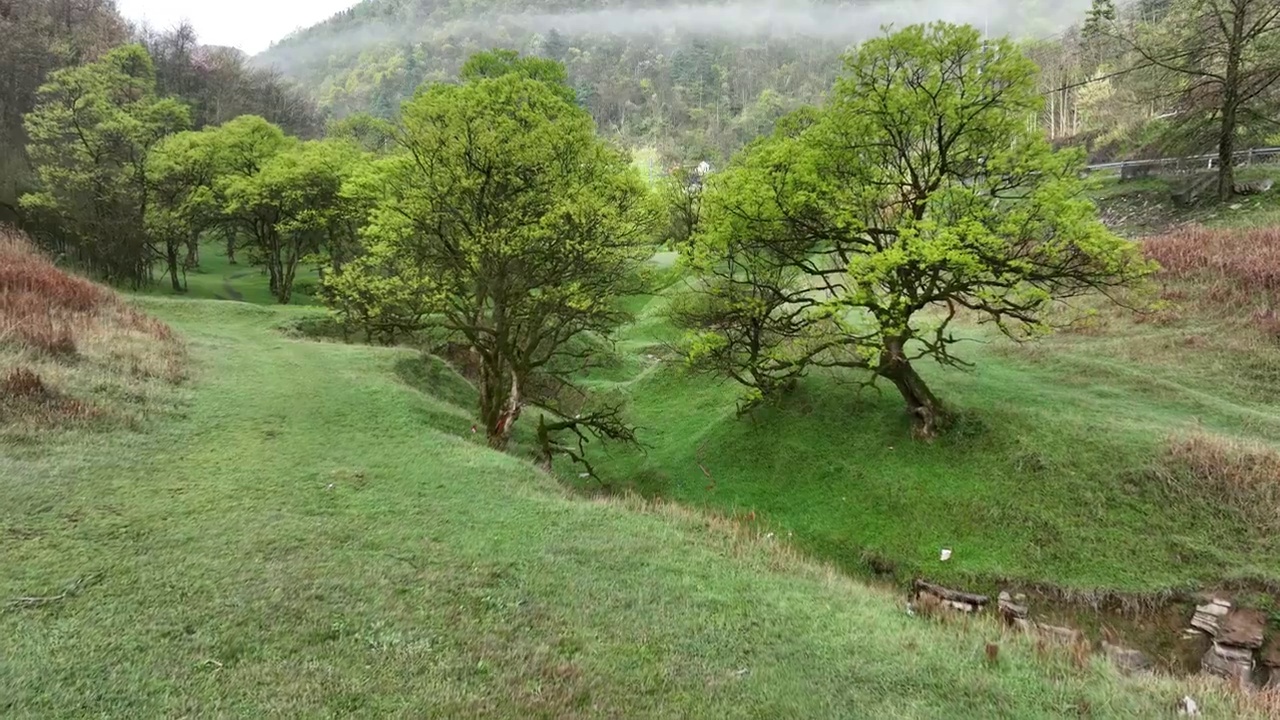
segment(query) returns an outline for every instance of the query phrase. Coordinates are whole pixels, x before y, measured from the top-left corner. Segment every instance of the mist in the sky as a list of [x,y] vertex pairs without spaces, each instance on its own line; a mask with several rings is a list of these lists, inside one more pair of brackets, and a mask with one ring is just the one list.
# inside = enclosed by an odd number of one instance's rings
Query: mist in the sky
[[506,15],[501,19],[506,23],[521,25],[538,32],[558,31],[567,34],[603,33],[621,35],[646,35],[665,32],[728,36],[808,37],[856,41],[879,34],[883,26],[901,26],[933,20],[970,24],[998,35],[1044,34],[1057,32],[1082,19],[1092,0],[1064,0],[1053,5],[1049,14],[1028,15],[1015,0],[879,0],[836,5],[780,0],[752,0],[744,2],[683,4],[663,7],[621,7],[569,13]]
[[[287,64],[312,58],[322,60],[334,52],[356,52],[385,42],[416,42],[454,34],[493,36],[499,40],[525,33],[546,33],[555,30],[567,36],[590,34],[631,35],[808,38],[818,40],[854,43],[880,34],[882,28],[938,20],[970,24],[993,35],[1051,36],[1082,20],[1092,0],[1059,0],[1046,13],[1044,4],[1015,0],[867,0],[837,4],[790,0],[740,0],[726,3],[690,3],[657,7],[642,5],[560,13],[492,14],[419,27],[382,21],[368,22],[340,34],[312,36],[300,43],[286,43],[267,52],[265,62]],[[1033,5],[1038,9],[1033,14],[1027,7]]]

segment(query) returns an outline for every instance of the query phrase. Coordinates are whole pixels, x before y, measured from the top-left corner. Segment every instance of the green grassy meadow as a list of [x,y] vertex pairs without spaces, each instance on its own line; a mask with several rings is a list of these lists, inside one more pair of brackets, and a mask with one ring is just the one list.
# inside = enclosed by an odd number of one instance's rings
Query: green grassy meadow
[[[1190,692],[1208,717],[1266,717],[1266,710],[1212,680],[1122,676],[1108,663],[1004,632],[991,618],[942,621],[908,615],[900,583],[917,575],[979,591],[1018,586],[1050,587],[1085,596],[1272,587],[1280,580],[1280,538],[1169,465],[1170,440],[1196,434],[1280,448],[1280,346],[1231,313],[1204,311],[1189,299],[1140,315],[1101,309],[1071,331],[1019,346],[972,325],[962,354],[977,365],[970,373],[921,367],[959,421],[935,444],[915,443],[893,389],[859,391],[848,375],[814,374],[784,403],[737,419],[734,386],[687,374],[668,346],[678,337],[665,318],[665,295],[630,299],[637,320],[619,332],[617,362],[582,381],[626,394],[649,449],[642,454],[613,449],[598,465],[608,491],[564,468],[559,479],[536,470],[522,449],[498,455],[472,434],[474,390],[445,364],[409,349],[310,341],[295,332],[320,309],[273,306],[262,274],[208,249],[185,297],[154,290],[133,302],[178,331],[190,361],[183,384],[136,398],[133,422],[0,438],[0,717],[315,716],[348,717],[1165,717]],[[986,643],[999,644],[998,662],[985,660]],[[669,253],[656,263],[673,274]]]
[[[744,419],[734,418],[735,386],[688,375],[674,358],[624,363],[637,371],[630,379],[601,378],[599,385],[625,387],[651,447],[645,454],[619,453],[604,468],[605,479],[640,492],[726,513],[751,514],[807,551],[851,570],[889,572],[901,581],[919,575],[991,588],[1004,581],[1072,590],[1148,593],[1280,580],[1280,539],[1215,505],[1213,496],[1176,495],[1158,472],[1164,441],[1179,434],[1205,432],[1269,443],[1280,443],[1280,413],[1276,409],[1280,351],[1263,345],[1235,363],[1230,355],[1188,353],[1185,337],[1207,337],[1212,328],[1158,327],[1117,320],[1112,330],[1061,336],[1022,347],[977,331],[964,355],[977,369],[967,372],[928,367],[927,377],[959,417],[957,428],[933,445],[914,442],[894,388],[859,390],[845,377],[815,374],[779,407],[766,408]],[[660,357],[660,332],[630,340],[638,351]],[[955,551],[949,563],[939,559],[943,546]],[[660,315],[662,300],[647,311]]]
[[[907,616],[896,594],[860,584],[739,527],[670,505],[578,499],[523,461],[482,448],[467,433],[468,410],[407,386],[397,368],[416,359],[410,351],[287,339],[276,328],[303,310],[184,299],[145,299],[140,305],[185,335],[192,360],[191,379],[137,430],[70,431],[0,453],[0,598],[62,598],[0,611],[0,715],[7,717],[307,716],[418,717],[1064,717],[1157,717],[1183,692],[1195,692],[1210,717],[1242,712],[1222,685],[1122,677],[1100,658],[1076,665],[1065,654],[1037,652],[1025,638],[1004,638],[992,622],[940,623]],[[988,640],[1003,644],[997,666],[981,659]]]

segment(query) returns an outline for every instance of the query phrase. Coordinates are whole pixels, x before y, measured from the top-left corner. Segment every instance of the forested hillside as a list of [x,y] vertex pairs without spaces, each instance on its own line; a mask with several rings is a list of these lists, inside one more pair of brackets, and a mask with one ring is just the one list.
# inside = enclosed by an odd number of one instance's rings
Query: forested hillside
[[466,58],[477,51],[502,46],[564,62],[580,102],[589,109],[602,131],[637,145],[655,145],[674,159],[723,161],[734,150],[768,130],[776,119],[798,105],[815,102],[826,92],[840,68],[840,55],[856,42],[878,33],[883,24],[903,25],[934,17],[971,23],[994,34],[1010,33],[1023,37],[1051,37],[1085,16],[1089,0],[1019,0],[956,4],[935,2],[781,3],[692,4],[661,0],[637,5],[616,0],[544,0],[528,3],[505,0],[367,0],[324,23],[286,39],[259,58],[314,89],[322,108],[339,117],[362,111],[388,117],[423,81],[452,79]]
[[[1228,58],[1245,58],[1239,77],[1249,86],[1247,119],[1231,130],[1236,147],[1260,145],[1280,129],[1268,116],[1276,104],[1272,73],[1279,61],[1262,62],[1277,27],[1265,0],[1242,0],[1221,5],[1165,0],[1114,3],[1110,0],[988,0],[976,3],[908,2],[805,3],[755,2],[689,4],[659,0],[638,4],[614,0],[544,0],[528,3],[505,0],[367,0],[325,22],[286,39],[257,59],[312,87],[323,110],[339,118],[359,111],[387,117],[424,81],[453,79],[463,61],[475,51],[502,46],[563,61],[579,98],[603,131],[636,146],[657,146],[670,161],[722,161],[792,108],[819,100],[839,70],[841,53],[886,25],[900,26],[933,18],[972,24],[990,36],[1010,34],[1040,67],[1044,109],[1027,121],[1041,126],[1055,142],[1084,144],[1098,159],[1211,150],[1220,145]],[[1237,15],[1253,38],[1223,35]]]

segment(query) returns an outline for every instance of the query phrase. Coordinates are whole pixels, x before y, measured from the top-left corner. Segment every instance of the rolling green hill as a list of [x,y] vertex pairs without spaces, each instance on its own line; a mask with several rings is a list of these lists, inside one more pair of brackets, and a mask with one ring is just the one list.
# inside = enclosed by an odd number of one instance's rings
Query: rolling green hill
[[[411,352],[285,339],[275,327],[305,310],[257,307],[233,302],[152,299],[141,306],[172,324],[189,344],[192,378],[180,398],[135,431],[69,431],[29,447],[6,446],[0,454],[1,598],[54,598],[8,604],[0,619],[6,650],[0,669],[0,714],[10,717],[225,715],[652,717],[866,716],[871,717],[1154,717],[1185,692],[1194,693],[1210,716],[1235,716],[1238,701],[1213,683],[1186,687],[1169,680],[1121,678],[1100,658],[1077,668],[1066,653],[1036,653],[1028,640],[1006,637],[990,623],[939,624],[908,616],[892,593],[866,587],[734,525],[668,504],[576,499],[524,462],[480,447],[464,431],[468,411],[403,384],[395,369]],[[985,641],[1003,644],[997,667],[982,661]]]

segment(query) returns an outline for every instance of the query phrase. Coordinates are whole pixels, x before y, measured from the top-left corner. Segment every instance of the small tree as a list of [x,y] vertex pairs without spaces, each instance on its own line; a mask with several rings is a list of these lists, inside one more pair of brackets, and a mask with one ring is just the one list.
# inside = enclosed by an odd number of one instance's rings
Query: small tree
[[593,362],[592,337],[602,337],[626,317],[617,298],[630,289],[639,262],[651,253],[651,210],[644,187],[623,154],[597,139],[591,117],[572,103],[566,87],[537,73],[522,72],[522,62],[503,55],[499,64],[486,57],[467,65],[486,67],[461,85],[434,85],[424,89],[403,107],[397,135],[398,152],[377,162],[357,186],[374,206],[364,237],[367,253],[327,281],[326,300],[339,311],[355,308],[365,317],[407,328],[429,328],[469,349],[478,362],[479,411],[491,446],[505,448],[524,404],[541,400],[531,387],[552,377],[564,380]]
[[40,89],[37,106],[25,119],[29,142],[28,150],[40,183],[40,190],[21,199],[25,207],[52,214],[70,239],[81,261],[111,282],[129,282],[136,287],[149,280],[152,262],[167,255],[146,231],[146,219],[154,185],[148,174],[148,157],[164,138],[189,125],[189,109],[174,100],[157,98],[155,74],[150,58],[141,46],[133,45],[114,49],[98,62],[59,71]]
[[748,386],[755,398],[785,388],[788,382],[816,364],[861,367],[892,383],[904,398],[919,437],[934,436],[945,417],[943,406],[913,365],[916,360],[929,358],[946,365],[963,365],[952,353],[952,323],[963,310],[994,322],[1009,335],[1022,336],[1045,329],[1043,312],[1053,301],[1123,286],[1149,271],[1136,246],[1109,233],[1097,219],[1094,206],[1081,196],[1079,155],[1053,151],[1043,135],[1024,121],[1040,108],[1033,65],[1006,40],[987,42],[972,28],[940,24],[917,26],[866,43],[851,55],[826,107],[801,113],[782,123],[775,134],[749,148],[726,173],[711,180],[705,227],[686,257],[702,273],[704,302],[685,321],[694,328],[689,356]]
[[668,215],[668,224],[663,238],[674,250],[688,244],[699,226],[701,219],[703,187],[705,179],[699,173],[681,169],[662,179],[660,190]]

